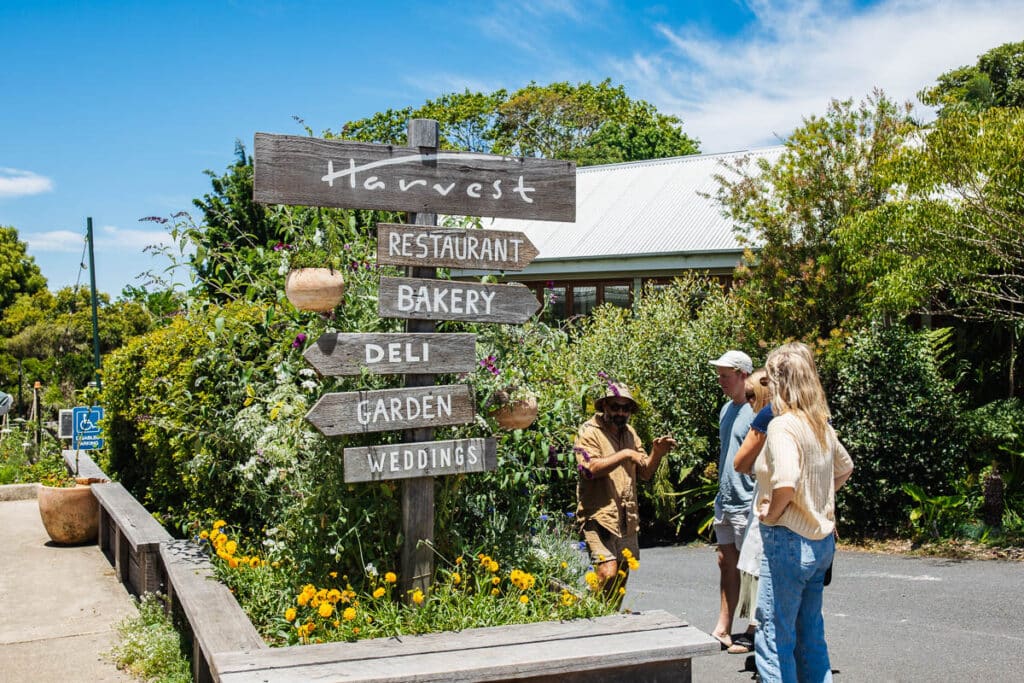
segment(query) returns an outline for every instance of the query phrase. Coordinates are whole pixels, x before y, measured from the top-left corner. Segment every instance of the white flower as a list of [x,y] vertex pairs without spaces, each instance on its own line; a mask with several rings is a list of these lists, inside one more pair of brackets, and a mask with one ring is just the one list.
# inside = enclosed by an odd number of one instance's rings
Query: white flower
[[316,371],[311,368],[301,368],[298,373],[300,376],[307,377],[315,377]]
[[304,380],[301,384],[302,388],[308,390],[314,390],[318,388],[318,383],[314,380]]
[[380,574],[377,569],[372,562],[366,565],[364,569],[365,573],[369,576],[376,577]]

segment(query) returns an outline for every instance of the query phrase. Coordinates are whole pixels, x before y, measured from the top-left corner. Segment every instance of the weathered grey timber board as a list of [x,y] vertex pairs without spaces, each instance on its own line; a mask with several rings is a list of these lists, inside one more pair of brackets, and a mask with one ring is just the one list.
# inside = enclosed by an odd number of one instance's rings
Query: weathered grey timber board
[[[215,653],[242,650],[259,650],[267,647],[228,588],[216,579],[208,557],[195,543],[184,539],[161,544],[160,553],[168,580],[168,593],[173,605],[181,609],[187,619],[193,638],[193,670],[202,672]],[[210,669],[216,679],[216,669],[211,665]],[[197,674],[196,679],[204,678]]]
[[326,436],[376,432],[469,423],[473,421],[475,412],[468,385],[439,385],[433,386],[324,394],[308,412],[305,418]]
[[508,271],[521,271],[538,256],[539,251],[523,232],[417,226],[381,223],[377,225],[377,264],[419,267],[440,267]]
[[533,291],[521,284],[487,285],[455,281],[408,278],[381,277],[379,285],[378,314],[382,317],[428,320],[449,320],[519,324],[528,320],[541,306]]
[[303,353],[305,359],[321,374],[327,376],[360,375],[364,370],[374,374],[422,374],[471,372],[476,368],[475,335],[466,333],[325,333]]
[[[217,654],[214,661],[223,683],[245,683],[270,680],[280,683],[305,681],[452,682],[546,679],[559,680],[567,676],[589,674],[586,680],[645,680],[643,669],[648,667],[663,674],[678,662],[680,674],[674,680],[683,680],[688,669],[685,663],[692,657],[719,652],[719,642],[666,612],[656,610],[641,614],[625,614],[593,619],[474,629],[459,632],[268,650]],[[624,669],[632,678],[620,677]]]
[[77,450],[77,458],[75,449],[62,449],[62,455],[67,467],[72,474],[78,477],[87,478],[94,478],[108,480],[107,476],[96,464],[91,458],[88,450],[81,449]]
[[344,449],[344,480],[348,483],[450,475],[474,472],[492,471],[496,469],[496,439],[475,438],[471,439],[393,444]]
[[254,148],[254,200],[265,203],[354,208],[561,221],[575,221],[576,185],[574,162],[427,149],[320,139],[308,137],[256,133]]
[[92,484],[92,492],[104,510],[111,518],[121,534],[128,542],[133,552],[143,549],[154,549],[162,542],[174,539],[166,530],[119,482]]

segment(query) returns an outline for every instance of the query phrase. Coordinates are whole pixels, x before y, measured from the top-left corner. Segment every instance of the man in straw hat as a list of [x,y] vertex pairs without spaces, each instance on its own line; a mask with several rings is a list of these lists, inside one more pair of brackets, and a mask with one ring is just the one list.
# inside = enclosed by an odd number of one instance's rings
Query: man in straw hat
[[597,587],[603,587],[609,597],[620,600],[625,591],[625,584],[631,564],[635,566],[639,554],[638,537],[637,475],[646,481],[655,473],[663,457],[677,442],[670,436],[662,436],[653,441],[651,455],[647,454],[638,435],[628,423],[630,416],[639,408],[625,384],[609,383],[602,396],[595,401],[597,413],[580,427],[574,445],[579,475],[577,516],[597,575]]

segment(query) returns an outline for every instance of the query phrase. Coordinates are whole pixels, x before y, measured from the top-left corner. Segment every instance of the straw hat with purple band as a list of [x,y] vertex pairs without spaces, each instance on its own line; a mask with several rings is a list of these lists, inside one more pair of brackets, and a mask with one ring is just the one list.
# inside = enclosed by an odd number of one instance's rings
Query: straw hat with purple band
[[604,403],[606,399],[614,398],[627,399],[632,405],[632,412],[636,411],[638,407],[630,391],[626,385],[617,383],[609,383],[606,388],[604,395],[599,398],[595,401],[595,407],[600,412],[604,412]]
[[716,360],[710,361],[710,364],[719,367],[724,367],[736,369],[748,375],[753,374],[753,364],[751,359],[746,353],[736,350],[729,350]]

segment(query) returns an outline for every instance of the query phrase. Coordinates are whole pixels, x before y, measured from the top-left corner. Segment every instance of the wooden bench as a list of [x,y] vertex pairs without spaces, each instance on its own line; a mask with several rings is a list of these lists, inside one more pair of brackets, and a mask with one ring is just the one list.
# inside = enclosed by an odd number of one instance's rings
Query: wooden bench
[[65,464],[69,472],[80,478],[101,479],[109,481],[109,477],[104,473],[92,459],[87,450],[62,449],[62,454]]
[[298,683],[313,680],[320,682],[398,683],[406,681],[448,683],[519,681],[574,683],[592,682],[639,683],[659,681],[691,681],[691,657],[719,653],[720,642],[662,610],[641,613],[621,614],[600,618],[473,629],[462,631],[296,647],[214,653],[212,667],[220,683]]
[[119,579],[135,596],[149,592],[164,592],[164,574],[159,554],[159,544],[171,541],[172,537],[132,495],[119,483],[98,483],[91,487],[100,507],[99,545],[114,565]]
[[211,663],[218,652],[247,651],[258,652],[268,648],[228,588],[216,579],[212,565],[205,551],[192,541],[176,540],[160,544],[160,554],[166,573],[166,593],[170,600],[172,610],[180,626],[185,629],[192,639],[192,656],[193,680],[200,682],[219,680]]

